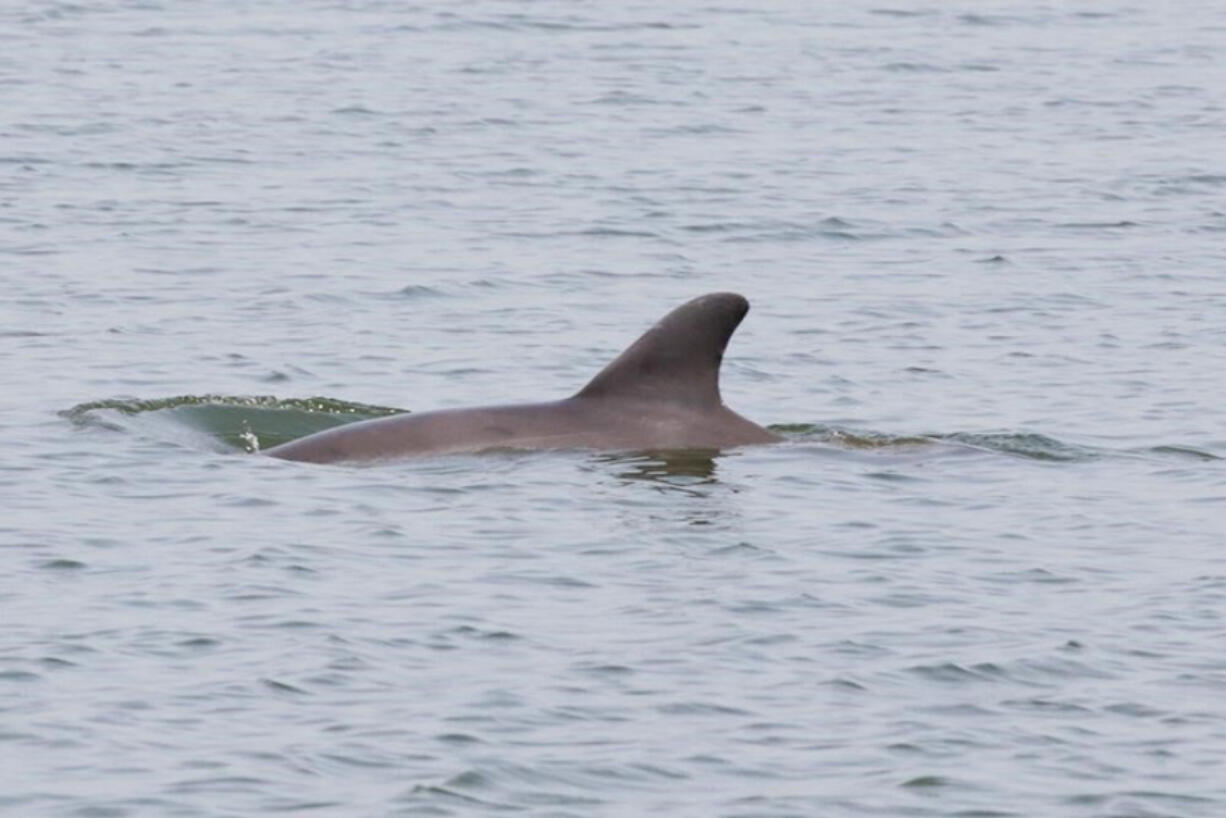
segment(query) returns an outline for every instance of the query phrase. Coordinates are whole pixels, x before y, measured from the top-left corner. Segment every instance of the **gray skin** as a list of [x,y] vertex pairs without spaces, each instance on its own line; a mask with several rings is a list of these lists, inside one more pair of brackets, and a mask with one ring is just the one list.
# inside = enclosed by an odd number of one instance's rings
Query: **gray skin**
[[559,401],[406,414],[345,425],[294,440],[267,450],[268,455],[289,460],[330,463],[401,459],[428,455],[501,449],[552,449],[579,448],[612,450],[718,449],[778,441],[779,437],[723,406],[719,390],[719,371],[726,344],[748,311],[748,300],[735,293],[714,293],[691,300],[665,316],[573,396]]

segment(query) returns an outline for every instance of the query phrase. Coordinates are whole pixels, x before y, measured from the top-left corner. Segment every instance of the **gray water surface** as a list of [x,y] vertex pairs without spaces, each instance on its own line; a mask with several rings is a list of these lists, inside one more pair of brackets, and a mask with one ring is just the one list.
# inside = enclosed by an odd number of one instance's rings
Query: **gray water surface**
[[[324,2],[10,1],[0,11],[0,736],[0,814],[20,816],[741,816],[1220,816],[1226,813],[1226,387],[1226,8],[1218,3],[841,3]],[[729,349],[722,388],[732,408],[787,435],[784,444],[718,453],[504,453],[352,468],[283,463],[245,450],[371,413],[565,397],[672,306],[712,289],[745,292],[754,307]]]

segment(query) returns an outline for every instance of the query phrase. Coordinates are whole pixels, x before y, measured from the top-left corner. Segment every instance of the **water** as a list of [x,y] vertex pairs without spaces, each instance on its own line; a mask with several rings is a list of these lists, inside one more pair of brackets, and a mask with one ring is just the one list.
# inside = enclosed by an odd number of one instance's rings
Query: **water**
[[[308,2],[15,2],[0,10],[0,353],[0,505],[0,813],[24,816],[474,815],[879,816],[1221,816],[1226,808],[1226,715],[1223,389],[1226,235],[1226,13],[1219,4],[867,3],[677,4]],[[717,288],[745,292],[754,308],[729,349],[723,389],[731,407],[788,435],[782,445],[722,453],[508,453],[362,468],[314,467],[251,456],[246,449],[384,411],[564,397],[676,303]]]

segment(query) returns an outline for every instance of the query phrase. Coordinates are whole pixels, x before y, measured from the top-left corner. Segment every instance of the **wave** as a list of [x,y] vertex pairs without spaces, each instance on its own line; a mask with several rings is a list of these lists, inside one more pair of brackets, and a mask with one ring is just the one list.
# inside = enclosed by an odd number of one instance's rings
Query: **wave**
[[975,450],[1040,461],[1079,463],[1114,457],[1152,457],[1202,461],[1221,460],[1222,456],[1189,445],[1167,444],[1119,449],[1071,443],[1033,432],[957,432],[902,435],[849,429],[823,424],[778,424],[768,427],[773,431],[791,440],[822,443],[848,449],[878,449],[899,450],[923,447],[951,446],[967,450]]
[[148,399],[109,399],[82,403],[60,414],[79,426],[92,426],[165,438],[167,427],[190,430],[220,444],[220,448],[253,452],[329,428],[347,423],[404,413],[403,409],[343,401],[324,397],[296,398],[279,398],[272,396],[230,396],[207,394]]

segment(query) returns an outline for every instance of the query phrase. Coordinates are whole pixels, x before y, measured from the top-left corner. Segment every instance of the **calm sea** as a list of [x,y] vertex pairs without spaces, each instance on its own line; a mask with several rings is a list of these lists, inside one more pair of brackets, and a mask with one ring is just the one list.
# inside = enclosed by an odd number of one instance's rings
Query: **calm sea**
[[[522,816],[1221,818],[1226,804],[1226,9],[1220,2],[669,2],[310,0],[5,0],[0,22],[0,814],[20,817]],[[784,444],[719,453],[502,453],[353,468],[286,463],[250,452],[327,425],[387,412],[565,397],[671,307],[712,289],[744,292],[754,307],[729,349],[722,384],[730,407],[787,435]]]

